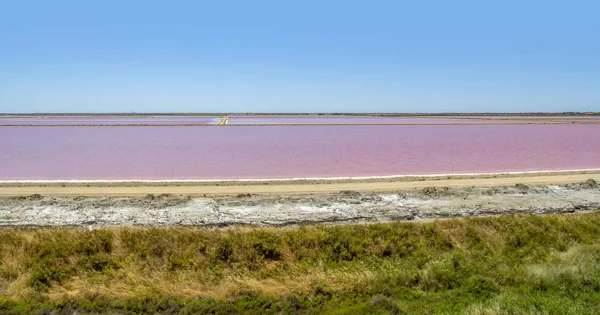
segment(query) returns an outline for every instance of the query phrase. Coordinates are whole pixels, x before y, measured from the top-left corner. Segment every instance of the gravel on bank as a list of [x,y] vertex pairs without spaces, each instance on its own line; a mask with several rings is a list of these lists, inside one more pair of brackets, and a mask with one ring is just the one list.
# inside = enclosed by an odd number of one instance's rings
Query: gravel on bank
[[455,188],[441,187],[430,187],[405,191],[366,193],[347,191],[329,194],[260,195],[242,194],[231,196],[202,197],[170,194],[122,197],[74,196],[48,196],[36,195],[0,198],[0,226],[212,226],[221,227],[239,225],[279,226],[323,223],[408,221],[443,218],[530,213],[562,213],[600,209],[600,183],[591,179],[584,182],[562,185],[530,185],[519,184],[512,186]]

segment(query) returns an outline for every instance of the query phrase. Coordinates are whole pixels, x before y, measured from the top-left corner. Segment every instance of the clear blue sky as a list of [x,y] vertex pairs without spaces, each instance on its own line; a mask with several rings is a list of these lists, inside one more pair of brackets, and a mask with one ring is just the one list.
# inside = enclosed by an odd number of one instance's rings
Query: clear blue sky
[[465,112],[600,111],[600,1],[374,1],[226,1],[122,1],[2,0],[0,4],[0,112],[410,112]]

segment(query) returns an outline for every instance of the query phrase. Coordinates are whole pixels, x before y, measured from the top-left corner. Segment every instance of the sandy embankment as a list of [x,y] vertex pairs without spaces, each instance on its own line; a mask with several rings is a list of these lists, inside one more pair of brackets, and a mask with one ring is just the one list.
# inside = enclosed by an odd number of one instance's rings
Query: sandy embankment
[[361,124],[342,123],[332,124],[296,123],[288,123],[282,124],[278,123],[266,124],[228,124],[228,119],[223,119],[216,124],[206,124],[182,123],[168,124],[164,123],[160,124],[146,124],[142,123],[130,124],[105,124],[89,123],[81,124],[65,123],[43,124],[4,124],[0,123],[0,127],[220,127],[224,126],[231,127],[296,127],[303,126],[307,127],[322,126],[360,126],[364,127],[369,126],[499,126],[522,125],[571,125],[575,124],[580,125],[599,125],[600,121],[561,121],[557,120],[553,121],[546,120],[538,121],[505,121],[499,120],[493,123],[486,122],[486,123],[477,122],[471,123],[404,123],[389,123],[383,124],[379,123]]
[[393,177],[322,179],[264,180],[230,181],[55,181],[46,181],[0,182],[0,196],[19,196],[37,194],[59,196],[126,196],[154,194],[166,194],[200,196],[209,195],[267,194],[325,194],[348,190],[363,192],[380,192],[412,189],[430,187],[475,187],[508,186],[518,184],[538,185],[543,184],[563,184],[581,182],[590,179],[600,181],[600,170],[583,171],[516,173],[468,175],[397,176]]
[[2,186],[0,192],[5,196],[0,198],[0,226],[51,226],[188,225],[198,226],[267,225],[279,226],[297,224],[348,222],[383,222],[395,220],[419,220],[439,218],[492,215],[510,213],[560,213],[600,209],[600,175],[597,171],[583,174],[519,176],[400,181],[348,181],[319,183],[247,184],[207,183],[203,185],[173,186],[69,186],[65,184],[41,186]]

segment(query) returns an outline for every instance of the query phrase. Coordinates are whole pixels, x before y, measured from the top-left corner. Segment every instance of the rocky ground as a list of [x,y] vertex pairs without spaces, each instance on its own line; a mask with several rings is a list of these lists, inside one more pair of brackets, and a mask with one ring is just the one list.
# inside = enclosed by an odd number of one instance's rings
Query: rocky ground
[[281,226],[299,224],[349,222],[381,222],[397,220],[422,220],[440,218],[493,215],[509,213],[560,213],[600,209],[600,184],[592,179],[581,183],[565,185],[547,185],[529,186],[521,184],[505,187],[427,188],[410,191],[378,193],[363,193],[344,191],[334,194],[310,195],[243,195],[214,197],[195,197],[175,195],[148,195],[144,197],[64,197],[36,195],[0,198],[0,226],[110,226],[139,225],[159,226],[180,225],[203,226],[258,225]]

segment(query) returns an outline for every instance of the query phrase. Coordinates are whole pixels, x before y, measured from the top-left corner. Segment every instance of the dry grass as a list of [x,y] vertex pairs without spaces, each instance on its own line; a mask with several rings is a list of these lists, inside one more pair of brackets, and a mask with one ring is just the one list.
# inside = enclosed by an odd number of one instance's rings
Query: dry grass
[[[460,305],[466,314],[500,314],[507,310],[515,296],[514,290],[533,292],[565,291],[569,299],[561,302],[577,311],[584,303],[567,303],[579,292],[595,292],[600,289],[600,246],[595,244],[600,234],[600,212],[581,214],[537,216],[507,216],[491,218],[446,220],[427,223],[400,223],[335,226],[318,226],[280,229],[268,228],[209,229],[195,228],[116,228],[97,230],[62,228],[40,229],[7,229],[0,231],[0,297],[12,301],[38,300],[53,303],[84,300],[100,296],[109,300],[126,301],[139,298],[160,299],[167,297],[183,301],[211,299],[235,304],[241,298],[253,300],[255,296],[267,301],[286,301],[291,297],[299,297],[308,308],[325,311],[330,299],[349,305],[364,303],[370,307],[399,308],[390,296],[400,299],[411,297],[405,304],[409,306],[423,298],[440,296],[439,300],[422,300],[432,306],[452,310]],[[445,292],[461,292],[458,298],[448,299]],[[543,300],[543,304],[554,305],[554,299]],[[524,313],[532,313],[525,306],[521,306]],[[343,297],[354,297],[347,302]],[[367,303],[370,296],[375,300]]]

